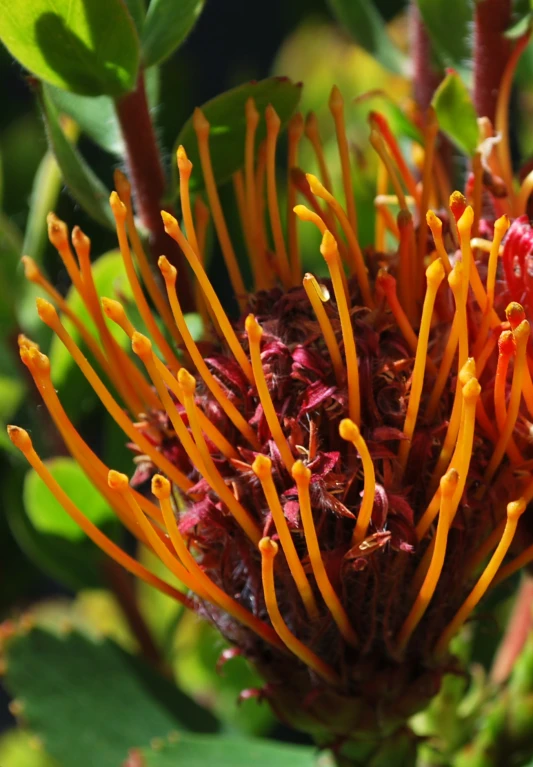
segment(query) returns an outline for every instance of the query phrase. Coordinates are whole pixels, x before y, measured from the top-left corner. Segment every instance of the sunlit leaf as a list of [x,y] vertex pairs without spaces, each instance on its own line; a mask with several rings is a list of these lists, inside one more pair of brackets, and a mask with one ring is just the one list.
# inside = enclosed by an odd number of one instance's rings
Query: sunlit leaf
[[417,0],[423,21],[431,40],[432,46],[444,65],[462,69],[471,56],[471,32],[473,13],[473,3],[469,0]]
[[147,67],[160,63],[170,56],[184,41],[192,29],[202,11],[205,0],[181,0],[178,4],[173,0],[151,0],[142,32],[142,47],[143,61]]
[[475,152],[478,142],[478,129],[476,112],[469,93],[464,83],[456,72],[450,71],[440,85],[433,96],[432,104],[435,109],[440,128],[458,147],[462,151],[470,156]]

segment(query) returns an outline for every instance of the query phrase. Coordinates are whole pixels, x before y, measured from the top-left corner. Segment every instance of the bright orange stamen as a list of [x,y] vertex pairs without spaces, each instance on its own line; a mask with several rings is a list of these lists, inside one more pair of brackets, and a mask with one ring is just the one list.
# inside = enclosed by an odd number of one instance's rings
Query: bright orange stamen
[[276,267],[282,283],[286,289],[291,287],[292,281],[287,252],[281,224],[277,194],[276,175],[276,148],[281,122],[273,107],[269,105],[265,112],[265,116],[267,129],[266,148],[267,200],[272,234],[276,256]]
[[416,270],[415,257],[415,248],[414,231],[412,215],[408,210],[403,209],[398,212],[397,221],[398,229],[400,237],[398,255],[398,287],[402,305],[408,318],[410,323],[416,322],[417,317],[416,296],[416,292],[413,288],[415,277],[418,273]]
[[166,212],[161,211],[165,230],[180,246],[196,276],[203,290],[207,302],[212,308],[225,339],[233,354],[249,381],[253,384],[253,375],[250,363],[239,341],[216,293],[211,284],[197,255],[183,235],[175,218]]
[[306,178],[310,186],[312,192],[318,197],[326,201],[337,217],[345,234],[349,247],[348,252],[351,256],[350,261],[350,267],[352,271],[357,277],[365,305],[370,308],[374,308],[374,303],[371,294],[367,271],[361,249],[354,231],[344,211],[338,202],[312,174],[306,174]]
[[187,491],[192,485],[191,481],[160,453],[152,445],[134,425],[111,395],[62,324],[53,306],[42,299],[37,299],[39,317],[56,333],[71,355],[113,419],[128,436],[161,470],[165,472],[180,489]]
[[183,564],[210,600],[236,619],[251,629],[267,642],[282,650],[282,646],[275,632],[266,624],[257,618],[228,595],[212,581],[200,567],[190,552],[181,535],[170,501],[171,491],[171,486],[167,479],[160,475],[154,475],[151,485],[153,494],[159,500],[163,516],[168,533],[177,554]]
[[[369,120],[371,127],[379,131],[395,161],[401,176],[409,193],[415,200],[419,200],[420,196],[417,188],[417,184],[405,160],[402,152],[385,116],[382,113],[372,112],[369,115]],[[425,211],[426,207],[421,209]]]
[[[510,360],[515,353],[515,343],[512,331],[504,331],[500,336],[498,343],[499,353],[494,388],[494,407],[498,429],[501,435],[504,429],[507,414],[506,401],[507,374]],[[511,435],[507,448],[507,452],[510,458],[513,463],[522,463],[523,459]]]
[[340,159],[347,214],[353,234],[357,237],[357,218],[351,173],[350,154],[347,137],[344,116],[344,101],[340,92],[337,86],[333,86],[329,101],[329,108],[334,120]]
[[343,283],[340,260],[336,242],[332,234],[327,229],[324,233],[320,249],[321,253],[325,260],[332,280],[341,326],[346,364],[348,395],[348,410],[350,418],[359,426],[361,409],[359,385],[359,375],[356,345],[349,306]]
[[294,462],[290,446],[283,432],[270,395],[262,363],[260,347],[263,330],[253,315],[249,314],[245,322],[245,329],[248,336],[250,355],[256,387],[264,414],[273,439],[279,451],[286,468],[290,472]]
[[[482,312],[486,311],[487,303],[487,295],[473,257],[471,243],[471,234],[474,216],[473,209],[468,205],[457,223],[464,270],[463,276],[465,293],[467,293],[469,284],[472,288],[473,292]],[[493,308],[490,312],[490,322],[493,327],[500,324],[500,320]]]
[[66,224],[62,221],[51,211],[47,216],[48,234],[50,242],[57,250],[73,284],[82,298],[84,295],[83,282],[68,240],[68,230]]
[[[205,384],[233,424],[250,443],[255,449],[259,449],[259,444],[255,432],[244,417],[230,400],[210,371],[191,335],[180,307],[176,291],[176,283],[177,271],[175,267],[171,265],[165,257],[160,256],[158,263],[166,285],[168,297],[173,315],[183,341],[192,361]],[[233,450],[235,458],[237,453]]]
[[508,411],[503,428],[484,476],[484,481],[487,486],[492,479],[501,461],[506,450],[517,420],[521,397],[526,363],[526,353],[530,330],[529,322],[525,320],[513,331],[516,345],[516,353]]
[[287,131],[288,137],[288,173],[287,206],[287,235],[290,267],[291,271],[293,284],[298,284],[301,278],[301,267],[298,237],[297,220],[293,210],[296,203],[296,194],[297,190],[291,174],[291,169],[298,166],[298,151],[299,145],[304,129],[304,124],[302,114],[298,113],[293,116],[289,122]]
[[31,440],[27,432],[15,426],[8,426],[8,435],[12,442],[24,455],[32,467],[65,510],[66,512],[94,543],[113,559],[134,575],[180,602],[187,607],[191,607],[190,601],[180,592],[151,573],[135,559],[131,557],[123,551],[97,528],[78,508],[65,493],[47,469],[33,448]]
[[435,647],[434,653],[437,658],[445,653],[450,641],[470,615],[491,584],[513,540],[520,516],[526,509],[526,501],[522,498],[517,501],[509,503],[507,509],[507,521],[504,532],[495,552],[469,595],[452,620],[443,632]]
[[318,616],[318,609],[313,592],[299,557],[286,520],[272,476],[272,461],[266,456],[258,454],[252,465],[252,469],[260,481],[278,535],[292,576],[310,619],[315,620]]
[[242,309],[246,301],[246,290],[227,228],[218,193],[212,166],[209,145],[210,125],[200,108],[196,108],[193,115],[193,127],[196,133],[201,164],[207,194],[214,224],[235,296]]
[[110,196],[110,204],[116,224],[116,229],[118,241],[129,283],[131,287],[135,302],[141,316],[147,328],[170,368],[176,373],[179,369],[180,365],[172,349],[159,329],[146,300],[137,276],[133,262],[126,232],[126,220],[127,210],[116,192],[112,192]]
[[474,218],[472,232],[474,237],[478,235],[479,229],[479,222],[481,217],[482,207],[483,175],[484,171],[482,163],[482,157],[480,152],[476,151],[472,160],[472,166],[474,181],[472,202],[472,206],[474,211]]
[[385,251],[386,241],[386,228],[388,223],[390,229],[391,218],[394,221],[392,214],[388,208],[386,203],[382,201],[378,202],[379,199],[387,195],[389,184],[387,170],[382,161],[378,157],[378,162],[376,186],[376,196],[374,200],[374,205],[376,209],[375,226],[375,249],[377,253],[381,253]]
[[259,549],[261,553],[262,567],[262,578],[265,603],[271,622],[277,634],[288,649],[305,664],[311,668],[330,684],[337,686],[340,684],[340,679],[334,670],[307,647],[292,633],[283,619],[278,607],[274,579],[274,559],[278,551],[278,545],[267,536],[259,541]]
[[329,292],[325,287],[317,281],[312,274],[308,273],[303,277],[303,285],[310,302],[312,306],[330,356],[336,379],[338,385],[341,384],[344,378],[344,368],[338,343],[330,321],[323,304],[330,299]]
[[433,596],[441,574],[445,558],[448,534],[454,514],[454,496],[458,481],[458,472],[452,468],[440,479],[440,510],[435,541],[428,570],[423,583],[412,607],[400,630],[398,637],[398,647],[400,651],[404,650],[412,635],[426,611]]
[[325,158],[319,130],[318,120],[314,112],[309,112],[306,118],[305,125],[305,133],[313,148],[317,160],[320,176],[323,184],[328,191],[332,192],[332,185],[328,167]]
[[444,245],[442,233],[442,221],[433,211],[428,210],[426,214],[426,222],[432,234],[436,250],[443,263],[447,276],[452,268],[449,259],[448,253]]
[[398,199],[400,209],[408,209],[407,200],[390,156],[387,151],[385,144],[381,135],[376,129],[372,129],[370,135],[369,139],[372,146],[385,166],[390,180],[392,184],[394,191]]
[[364,477],[363,499],[358,513],[356,525],[352,537],[352,546],[358,545],[365,539],[370,521],[373,509],[375,494],[375,474],[373,462],[367,446],[356,424],[349,419],[343,419],[339,426],[339,431],[341,438],[351,442],[359,454],[362,462]]
[[[201,265],[205,265],[205,256],[207,233],[210,216],[209,210],[198,194],[194,202],[194,215],[195,227],[199,251],[197,255]],[[202,318],[204,329],[204,335],[210,324],[210,318],[216,332],[220,335],[222,335],[215,316],[211,309],[207,304],[200,285],[196,280],[193,287],[194,295],[194,303]]]
[[312,513],[309,491],[311,472],[299,459],[293,465],[292,474],[297,486],[301,518],[310,561],[317,585],[328,608],[344,639],[350,644],[354,646],[358,643],[357,635],[351,625],[345,610],[330,581],[323,562]]
[[530,197],[533,191],[533,171],[530,171],[522,182],[516,202],[516,212],[517,218],[527,212],[527,208]]
[[439,368],[437,378],[434,384],[427,406],[426,417],[429,421],[433,420],[451,369],[455,355],[459,338],[458,329],[458,320],[456,315],[453,321]]
[[411,387],[408,405],[403,431],[407,439],[400,443],[398,458],[403,469],[405,469],[410,449],[416,423],[425,374],[429,336],[435,300],[438,289],[445,275],[443,262],[439,259],[431,264],[426,270],[427,286],[424,302],[415,360],[411,381]]
[[178,373],[178,380],[183,392],[185,407],[192,432],[206,470],[205,478],[209,483],[222,502],[226,505],[236,521],[253,542],[257,543],[260,538],[260,531],[257,524],[235,497],[226,484],[214,463],[202,433],[198,416],[198,409],[194,399],[196,383],[195,378],[183,368]]

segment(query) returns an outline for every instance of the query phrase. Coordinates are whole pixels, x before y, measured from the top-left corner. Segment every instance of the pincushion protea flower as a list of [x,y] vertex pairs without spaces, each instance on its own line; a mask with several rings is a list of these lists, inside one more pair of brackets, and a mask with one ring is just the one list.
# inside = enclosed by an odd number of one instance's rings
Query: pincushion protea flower
[[[20,353],[71,453],[132,534],[150,548],[190,591],[187,596],[152,574],[94,527],[61,489],[34,450],[28,433],[10,426],[9,436],[67,511],[104,551],[134,573],[205,616],[260,669],[268,683],[265,693],[280,716],[336,750],[341,764],[365,764],[380,754],[388,763],[409,764],[415,742],[404,722],[437,691],[443,671],[453,667],[448,644],[490,586],[533,559],[526,532],[515,536],[519,519],[533,495],[528,463],[533,406],[532,359],[528,351],[530,330],[521,299],[528,308],[532,230],[523,218],[506,229],[520,197],[494,198],[485,168],[485,189],[474,171],[471,205],[458,191],[449,200],[434,151],[437,129],[433,114],[426,120],[422,184],[416,181],[382,115],[371,114],[371,141],[381,161],[376,248],[364,256],[359,245],[342,99],[335,88],[329,105],[335,121],[347,210],[333,194],[314,118],[305,129],[316,153],[323,180],[297,170],[298,147],[305,127],[299,114],[289,122],[288,232],[283,232],[276,188],[275,158],[280,122],[271,106],[266,111],[267,138],[255,160],[254,145],[259,116],[251,99],[247,102],[244,170],[233,177],[255,288],[247,294],[218,197],[209,151],[209,125],[199,109],[193,116],[210,211],[242,316],[230,321],[202,265],[208,211],[198,197],[192,210],[188,183],[192,167],[182,146],[177,152],[184,232],[172,215],[162,211],[166,231],[180,246],[197,280],[199,312],[212,323],[202,344],[194,342],[177,299],[177,269],[162,255],[158,262],[167,295],[165,299],[151,273],[135,226],[128,182],[120,172],[110,202],[126,272],[137,308],[152,339],[136,331],[120,302],[97,295],[91,273],[90,241],[76,226],[72,233],[72,253],[65,224],[50,214],[49,235],[99,331],[95,339],[29,258],[24,256],[26,275],[54,300],[37,300],[38,315],[59,337],[137,452],[133,481],[104,465],[74,428],[51,382],[49,360],[29,339],[20,338]],[[298,218],[319,227],[328,279],[300,273]],[[106,320],[117,323],[128,336],[146,376],[111,336]],[[74,323],[101,372],[88,361],[62,323],[58,311]],[[401,209],[396,221],[387,207],[388,178]],[[137,272],[167,329],[167,336],[157,326]],[[397,247],[385,249],[385,230],[398,240]],[[429,200],[440,201],[442,213],[426,212]],[[521,553],[503,564],[514,540]],[[295,204],[299,192],[308,204]]]

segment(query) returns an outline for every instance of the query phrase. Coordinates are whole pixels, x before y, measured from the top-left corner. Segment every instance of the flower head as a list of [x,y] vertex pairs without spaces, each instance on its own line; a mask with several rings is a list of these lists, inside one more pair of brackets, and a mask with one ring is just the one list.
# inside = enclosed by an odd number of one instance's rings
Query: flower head
[[[183,229],[171,213],[162,212],[166,233],[178,243],[197,281],[198,309],[210,327],[201,343],[193,339],[180,306],[178,269],[162,254],[158,264],[166,295],[151,274],[135,225],[128,182],[120,172],[110,200],[120,248],[136,306],[150,337],[137,331],[118,300],[97,296],[91,273],[89,239],[76,227],[72,233],[73,254],[65,225],[50,214],[49,233],[99,332],[95,339],[27,256],[24,260],[27,277],[41,286],[55,304],[38,298],[38,315],[60,338],[136,451],[133,481],[103,464],[73,427],[51,382],[49,359],[24,337],[19,349],[69,450],[133,535],[150,547],[190,592],[186,597],[152,574],[103,535],[66,496],[36,454],[26,431],[10,426],[10,436],[68,512],[104,550],[131,571],[204,614],[259,667],[270,683],[270,697],[280,714],[315,732],[324,743],[363,730],[395,729],[437,689],[451,639],[490,586],[533,559],[531,546],[502,564],[511,549],[519,519],[533,495],[528,465],[533,397],[529,343],[531,228],[523,218],[510,225],[500,203],[485,187],[483,217],[480,198],[445,193],[434,150],[438,126],[432,113],[428,117],[420,183],[409,167],[383,117],[371,115],[371,141],[385,170],[376,199],[378,221],[375,247],[364,254],[360,246],[342,98],[335,88],[330,102],[337,138],[347,208],[333,194],[314,120],[306,123],[323,180],[297,169],[298,146],[305,128],[300,115],[288,127],[289,163],[287,230],[283,230],[276,188],[276,143],[281,124],[272,106],[265,111],[267,137],[255,160],[255,134],[260,117],[252,100],[247,103],[244,169],[235,174],[234,183],[255,290],[246,290],[218,196],[209,153],[209,124],[199,109],[194,117],[209,208],[241,315],[230,321],[202,264],[208,213],[199,196],[192,208],[188,187],[192,167],[183,146],[177,151]],[[327,278],[301,274],[298,226],[318,226]],[[57,310],[75,323],[100,372],[92,366],[63,325]],[[137,366],[110,334],[108,320],[121,326],[142,366]],[[167,329],[159,330],[137,273]],[[388,208],[391,199],[401,207],[396,220]],[[440,212],[428,211],[429,201],[440,200]]]

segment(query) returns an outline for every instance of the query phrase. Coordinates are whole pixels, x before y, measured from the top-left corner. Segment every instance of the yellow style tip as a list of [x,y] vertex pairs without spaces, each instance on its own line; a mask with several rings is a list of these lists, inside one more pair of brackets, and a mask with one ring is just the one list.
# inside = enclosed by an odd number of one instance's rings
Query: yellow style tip
[[193,166],[192,162],[189,160],[184,147],[180,145],[177,150],[176,154],[177,164],[180,174],[189,179]]
[[161,216],[166,233],[172,236],[172,232],[174,232],[179,228],[178,223],[175,217],[171,214],[164,210],[161,210]]
[[271,475],[271,470],[272,462],[270,458],[264,455],[257,455],[252,465],[252,469],[255,475],[261,480],[267,479]]
[[464,211],[458,220],[457,225],[459,232],[469,232],[473,224],[474,218],[474,211],[471,205],[467,205]]
[[259,343],[261,339],[263,334],[263,330],[261,326],[257,321],[253,314],[249,314],[245,321],[245,329],[247,334],[250,341],[251,342]]
[[428,266],[426,270],[426,276],[428,283],[435,287],[441,283],[445,276],[445,271],[442,259],[438,258]]
[[22,428],[15,425],[7,425],[7,433],[10,440],[21,452],[26,453],[32,449],[32,441],[27,431]]
[[119,220],[125,220],[127,212],[126,206],[124,204],[116,191],[112,191],[109,198],[110,207],[115,218]]
[[59,320],[57,312],[54,306],[49,301],[39,296],[36,300],[36,304],[38,315],[44,323],[51,327],[55,326]]
[[313,194],[314,194],[320,197],[326,192],[325,188],[323,185],[315,175],[310,173],[306,173],[305,177]]
[[344,104],[344,100],[338,86],[334,84],[330,93],[328,104],[331,111],[336,111],[343,108]]
[[426,220],[427,224],[432,232],[439,233],[439,235],[442,231],[442,220],[436,215],[434,211],[428,210],[426,213]]
[[494,226],[495,231],[502,235],[507,231],[510,225],[510,220],[508,216],[504,214],[499,218],[495,221]]
[[476,376],[476,363],[474,357],[468,357],[464,364],[459,372],[459,381],[463,386]]
[[149,338],[137,331],[132,334],[132,349],[134,353],[142,359],[151,355],[152,351],[152,344]]
[[525,312],[523,306],[519,303],[514,301],[509,303],[505,310],[506,319],[508,320],[513,330],[525,319]]
[[462,394],[465,402],[471,402],[477,400],[481,392],[481,386],[476,378],[472,378],[462,387]]
[[47,222],[48,236],[51,243],[55,248],[59,250],[68,244],[68,230],[66,224],[57,217],[54,212],[49,212],[47,216]]
[[165,255],[161,255],[158,260],[158,266],[162,274],[165,281],[175,282],[177,277],[177,269],[170,263],[168,259]]
[[159,474],[155,474],[152,479],[151,484],[151,489],[154,496],[159,500],[166,500],[170,498],[172,489],[171,484],[169,480],[163,476]]
[[123,306],[117,301],[113,299],[106,297],[101,297],[101,303],[104,314],[108,317],[113,321],[118,323],[119,319],[122,319],[125,314]]
[[530,334],[530,324],[527,319],[523,319],[517,327],[513,329],[513,334],[516,341],[520,342],[528,339]]
[[325,229],[320,247],[320,251],[326,262],[328,263],[332,260],[336,259],[338,255],[338,248],[337,243],[334,237],[329,230]]
[[293,478],[297,484],[302,483],[309,483],[312,474],[311,470],[307,467],[305,465],[302,460],[298,460],[294,462],[292,467],[291,472]]
[[265,557],[273,559],[277,554],[279,548],[276,542],[269,537],[263,537],[259,542],[258,547],[261,553]]
[[509,520],[513,521],[517,521],[524,512],[527,506],[526,500],[523,498],[518,499],[518,500],[510,502],[507,506],[507,516]]
[[193,396],[195,392],[196,386],[196,380],[185,368],[181,368],[178,373],[177,379],[181,387],[185,394],[189,396]]
[[351,419],[345,418],[340,422],[339,427],[339,433],[342,439],[352,442],[356,441],[359,438],[360,434],[359,428],[357,426]]
[[24,269],[24,275],[27,280],[31,282],[35,282],[39,280],[40,276],[40,271],[35,261],[29,255],[24,255],[20,258]]
[[202,135],[205,136],[209,134],[210,124],[204,114],[200,107],[196,107],[193,113],[192,121],[193,127],[198,136]]
[[452,497],[454,493],[459,481],[459,474],[456,469],[452,468],[441,477],[440,482],[440,487],[442,495],[447,498]]
[[115,470],[109,470],[108,475],[108,484],[110,488],[117,491],[122,492],[128,489],[129,485],[129,481],[128,476],[124,474]]

